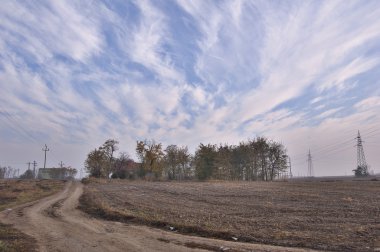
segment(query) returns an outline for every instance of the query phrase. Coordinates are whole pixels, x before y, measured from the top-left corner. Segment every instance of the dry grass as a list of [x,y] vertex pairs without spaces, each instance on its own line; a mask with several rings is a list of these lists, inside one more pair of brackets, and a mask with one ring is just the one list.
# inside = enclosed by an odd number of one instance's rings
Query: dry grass
[[174,183],[153,182],[103,181],[96,182],[92,181],[86,186],[85,193],[81,199],[81,206],[85,211],[94,215],[109,219],[147,224],[165,228],[172,227],[181,232],[230,240],[235,236],[239,241],[254,242],[285,246],[304,247],[326,250],[345,251],[372,251],[375,240],[380,238],[380,183],[375,181],[307,182],[275,182],[271,183],[257,182],[210,182],[200,183],[194,182]]
[[65,182],[58,180],[0,180],[0,211],[18,205],[36,200],[45,197],[54,193],[62,189]]
[[[64,181],[48,180],[0,180],[0,211],[7,209],[10,209],[18,205],[36,200],[48,196],[57,192],[62,189],[64,185]],[[22,233],[8,225],[2,224],[0,222],[0,251],[36,251],[36,247],[34,239]]]
[[29,236],[26,235],[13,228],[9,225],[7,225],[0,223],[0,251],[17,252],[23,252],[36,251],[37,249],[35,240]]

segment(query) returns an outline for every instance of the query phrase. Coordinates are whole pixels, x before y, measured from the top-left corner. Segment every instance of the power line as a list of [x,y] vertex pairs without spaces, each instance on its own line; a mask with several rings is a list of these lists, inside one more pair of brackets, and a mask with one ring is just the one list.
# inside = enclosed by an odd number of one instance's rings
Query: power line
[[365,133],[364,135],[369,134],[375,132],[380,131],[380,128],[376,129],[375,129]]
[[18,129],[18,133],[22,133],[25,136],[31,140],[39,143],[39,141],[31,134],[22,126],[16,120],[11,114],[2,108],[0,106],[0,108],[2,111],[0,113],[1,114],[5,116],[4,118],[8,120],[9,123],[11,123],[10,125],[13,130],[15,130],[15,125]]
[[377,133],[369,135],[364,136],[367,138],[373,137],[380,136],[380,132]]
[[[328,145],[322,146],[318,148],[314,148],[313,151],[314,154],[322,151],[325,149],[330,147],[331,146],[338,146],[344,144],[345,144],[352,141],[356,139],[356,138],[348,140],[343,140],[343,143],[342,141],[334,143]],[[367,134],[375,135],[376,135],[380,134],[380,132],[377,133],[374,132],[380,131],[380,128],[376,128],[379,126],[375,125],[377,126],[370,127],[370,128],[366,130],[370,130],[364,134],[367,138]],[[293,157],[300,157],[304,155],[305,154],[300,154],[296,155],[293,155]],[[354,130],[350,129],[348,130],[347,130],[344,132],[352,131]],[[375,134],[371,134],[372,133],[375,133]]]
[[[338,148],[335,148],[338,146],[349,143],[358,138],[354,138],[354,139],[349,140],[339,143],[335,143],[337,144],[330,145],[330,147],[327,147],[323,150],[318,151],[313,153],[315,154],[316,153],[320,155],[326,153],[328,154],[326,155],[323,156],[325,157],[317,157],[317,160],[319,160],[326,157],[331,156],[331,155],[336,153],[337,152],[341,152],[350,148],[352,147],[348,146],[342,146]],[[372,131],[370,132],[374,132],[380,130],[380,129],[377,129]],[[376,134],[380,134],[380,131],[379,133]]]
[[380,143],[370,142],[364,142],[368,145],[371,145],[380,146]]
[[[315,152],[316,153],[319,155],[324,155],[325,153],[329,153],[334,152],[342,148],[347,148],[341,145],[343,145],[354,141],[354,139],[349,139],[351,140],[346,140],[342,142],[332,144],[325,146],[319,148],[319,151],[313,152],[315,156]],[[300,161],[304,159],[298,158],[293,158],[293,160],[300,160]],[[342,146],[340,147],[338,146]]]
[[333,145],[331,145],[323,149],[321,149],[318,151],[313,152],[315,156],[316,152],[318,154],[323,154],[327,152],[330,152],[335,150],[340,149],[340,146],[350,143],[353,143],[354,139],[352,139],[339,143],[337,143]]
[[6,161],[2,161],[2,163],[7,164],[26,164],[24,162],[20,162]]
[[[368,167],[368,164],[366,162],[363,147],[364,142],[361,137],[358,131],[358,136],[354,138],[350,139],[342,140],[338,142],[332,143],[328,145],[320,146],[317,150],[313,152],[314,159],[311,155],[311,151],[309,152],[307,160],[300,158],[292,156],[293,165],[297,167],[300,166],[304,166],[306,160],[308,169],[307,176],[314,175],[313,161],[317,160],[317,162],[326,163],[324,164],[333,163],[338,163],[344,165],[352,164],[351,158],[347,159],[337,159],[336,156],[339,153],[345,153],[346,151],[351,149],[353,144],[351,145],[356,140],[357,144],[355,145],[358,149],[357,159],[357,163],[359,167]],[[370,140],[365,142],[366,143],[371,146],[380,146],[380,143],[375,140],[379,139],[376,137],[380,135],[380,130],[377,125],[367,129],[366,138]],[[370,141],[374,139],[375,141]],[[315,158],[316,153],[317,157]]]
[[[340,164],[352,165],[352,161],[346,160],[336,160],[335,158],[336,162],[338,162]],[[330,164],[332,163],[332,160],[316,160],[314,159],[312,160],[317,162],[315,163]]]
[[[313,153],[322,153],[328,151],[330,151],[330,149],[334,149],[339,146],[345,144],[349,143],[354,141],[354,139],[348,139],[350,140],[346,140],[338,142],[337,142],[327,145],[322,146],[318,148],[314,149]],[[301,154],[293,156],[293,160],[296,160],[303,159],[304,155],[305,154]]]
[[[313,158],[314,162],[316,160],[319,162],[322,160],[328,162],[326,159],[326,158],[336,154],[352,148],[351,146],[344,146],[341,148],[339,148],[332,150],[328,153],[322,156],[318,156],[316,159],[315,157]],[[293,163],[297,166],[305,163],[307,161],[300,160],[300,161]]]
[[335,155],[340,152],[343,152],[344,151],[352,148],[352,146],[349,145],[345,146],[340,147],[342,148],[337,148],[333,150],[330,151],[322,156],[320,156],[314,159],[318,160],[325,159],[327,157],[331,157],[329,156]]
[[[0,107],[0,115],[1,115],[5,115],[2,117],[0,116],[0,118],[4,118],[5,118],[10,127],[15,133],[20,135],[20,134],[36,143],[40,144],[41,142],[31,134],[30,134],[28,130],[27,130],[18,122],[16,118],[4,109],[5,108]],[[56,154],[52,153],[51,154],[54,158],[60,160],[54,155]]]
[[363,130],[365,131],[369,131],[375,129],[376,130],[380,130],[378,127],[380,126],[376,125],[378,124],[371,126],[373,127],[368,127],[370,128]]

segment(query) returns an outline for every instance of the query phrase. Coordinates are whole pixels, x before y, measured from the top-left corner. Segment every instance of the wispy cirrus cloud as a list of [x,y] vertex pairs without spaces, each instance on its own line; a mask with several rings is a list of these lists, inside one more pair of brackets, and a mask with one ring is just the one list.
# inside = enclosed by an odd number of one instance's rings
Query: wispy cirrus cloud
[[365,111],[366,110],[370,110],[376,108],[380,109],[380,97],[379,95],[377,96],[372,96],[362,100],[355,104],[354,106],[356,109]]
[[22,48],[17,48],[23,50],[30,56],[38,63],[45,61],[54,56],[59,54],[81,61],[100,51],[102,46],[102,41],[99,35],[99,31],[93,28],[97,26],[96,21],[83,15],[79,9],[86,6],[73,5],[73,3],[65,2],[60,2],[40,3],[36,4],[30,3],[24,3],[9,1],[4,1],[0,9],[2,17],[2,36],[5,40],[7,46],[17,45],[22,43]]
[[132,60],[142,65],[155,74],[160,78],[160,81],[183,82],[183,78],[179,70],[175,68],[171,59],[170,54],[167,53],[165,49],[165,45],[170,43],[172,35],[167,31],[167,17],[149,1],[138,1],[137,4],[141,12],[140,22],[133,34],[130,47],[128,49]]
[[192,150],[201,142],[224,142],[235,143],[258,134],[263,134],[284,142],[292,155],[298,155],[307,146],[323,145],[323,136],[313,143],[313,136],[335,135],[345,138],[340,132],[356,129],[364,125],[375,125],[380,122],[377,98],[380,94],[377,68],[380,62],[380,21],[380,8],[378,1],[332,1],[190,1],[160,2],[148,1],[102,2],[95,4],[91,1],[39,2],[6,1],[0,5],[0,87],[5,96],[0,96],[0,109],[8,114],[1,116],[0,137],[17,142],[32,138],[37,142],[49,141],[62,149],[72,145],[75,150],[84,149],[73,160],[79,165],[89,147],[93,148],[109,137],[125,139],[125,148],[133,155],[135,139],[154,138],[165,143],[188,144]]
[[342,107],[337,107],[339,108],[336,108],[325,111],[322,113],[316,116],[317,119],[322,119],[330,116],[336,113],[342,109]]

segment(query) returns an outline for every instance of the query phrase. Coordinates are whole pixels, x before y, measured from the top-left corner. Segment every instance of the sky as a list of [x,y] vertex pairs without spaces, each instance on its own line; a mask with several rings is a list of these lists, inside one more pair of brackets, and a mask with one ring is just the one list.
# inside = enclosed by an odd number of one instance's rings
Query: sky
[[293,175],[307,175],[307,154],[310,148],[315,176],[351,175],[356,166],[356,138],[359,130],[362,137],[366,159],[372,171],[380,172],[380,1],[327,0],[309,1],[254,1],[170,0],[32,1],[2,0],[0,6],[0,164],[25,170],[28,162],[37,161],[39,167],[43,167],[44,157],[43,146],[48,145],[47,167],[57,167],[59,162],[79,169],[83,167],[87,154],[110,138],[118,140],[120,149],[135,158],[136,140],[154,139],[166,146],[170,144],[186,145],[192,153],[200,143],[222,143],[235,144],[261,135],[284,144],[291,159]]

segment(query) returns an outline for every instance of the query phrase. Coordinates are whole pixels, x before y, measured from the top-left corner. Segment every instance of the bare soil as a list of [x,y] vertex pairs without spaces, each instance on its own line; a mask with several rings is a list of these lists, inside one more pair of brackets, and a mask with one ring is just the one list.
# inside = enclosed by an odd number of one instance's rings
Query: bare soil
[[[65,181],[41,180],[9,180],[0,180],[0,211],[5,210],[5,212],[12,211],[15,206],[36,200],[55,193],[63,188]],[[7,225],[0,222],[0,251],[13,251],[17,252],[28,251],[28,252],[37,250],[36,242],[34,238],[23,233],[13,227],[13,225]],[[23,214],[19,212],[18,214]]]
[[6,210],[0,213],[0,220],[5,223],[15,225],[13,226],[26,234],[35,238],[37,249],[41,251],[132,251],[180,251],[246,251],[271,252],[312,251],[310,250],[300,249],[227,241],[184,235],[179,234],[175,231],[171,232],[145,226],[97,219],[91,217],[77,209],[79,197],[83,194],[83,185],[78,182],[68,182],[63,191],[35,202],[25,204],[11,210]]
[[[87,185],[81,201],[81,209],[95,216],[130,223],[139,223],[174,231],[207,237],[291,247],[299,247],[323,250],[342,251],[371,251],[379,249],[380,233],[380,181],[321,181],[272,182],[159,182],[103,181],[98,180]],[[198,247],[190,242],[189,246]]]

